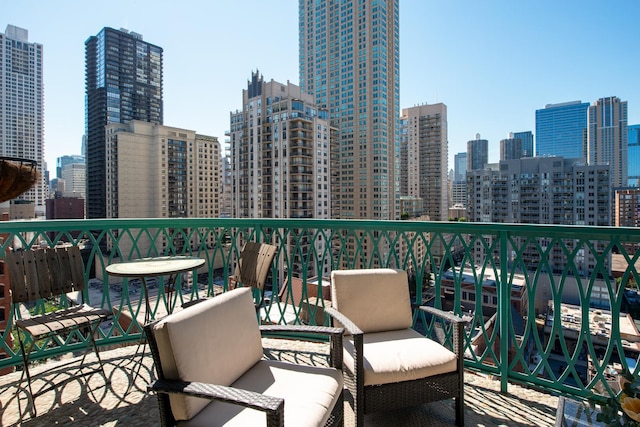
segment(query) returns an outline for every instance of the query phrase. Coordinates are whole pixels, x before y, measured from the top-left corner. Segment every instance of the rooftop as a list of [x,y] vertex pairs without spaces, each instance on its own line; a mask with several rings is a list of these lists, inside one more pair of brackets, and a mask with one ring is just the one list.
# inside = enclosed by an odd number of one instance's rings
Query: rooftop
[[[137,345],[100,351],[110,383],[107,387],[101,374],[95,374],[87,378],[74,378],[64,385],[35,399],[39,415],[33,419],[25,408],[27,400],[23,391],[19,394],[24,418],[22,426],[78,425],[148,427],[160,425],[155,395],[146,393],[146,385],[154,375],[152,359],[147,347],[140,373],[131,385],[133,368],[139,359],[134,357]],[[507,393],[500,393],[500,382],[486,376],[467,371],[465,377],[465,407],[466,426],[548,426],[554,424],[558,397],[516,385],[510,384]],[[453,401],[449,400],[393,412],[367,415],[366,426],[416,426],[420,425],[439,426],[454,425]],[[264,338],[265,357],[317,365],[327,364],[328,345],[324,344],[295,341],[276,340]],[[0,390],[0,426],[19,426],[19,406],[17,400],[17,387],[21,371],[2,377],[4,386]],[[63,376],[73,377],[75,369],[67,370],[66,366],[75,360],[68,359],[64,361],[52,361],[35,366],[31,371],[34,376],[34,391],[54,380],[59,382]],[[353,426],[353,413],[345,402],[345,426]],[[92,352],[87,358],[87,363],[91,367],[98,365]]]

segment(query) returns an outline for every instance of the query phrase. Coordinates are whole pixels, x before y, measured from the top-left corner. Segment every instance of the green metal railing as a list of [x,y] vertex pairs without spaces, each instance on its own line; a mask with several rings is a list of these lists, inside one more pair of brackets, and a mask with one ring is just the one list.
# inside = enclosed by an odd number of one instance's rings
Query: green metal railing
[[[0,233],[5,235],[1,252],[17,248],[27,249],[69,243],[81,247],[85,261],[85,300],[114,311],[114,321],[100,328],[99,346],[109,346],[139,340],[144,296],[137,280],[108,277],[104,268],[111,263],[152,256],[185,255],[199,256],[207,261],[201,270],[178,277],[176,297],[170,301],[165,292],[166,277],[150,284],[152,319],[188,301],[213,295],[216,289],[226,290],[243,243],[250,240],[268,242],[279,246],[268,282],[272,293],[261,313],[262,321],[276,323],[326,321],[321,310],[328,303],[321,290],[333,269],[383,267],[400,268],[409,271],[411,292],[417,304],[426,303],[466,316],[469,320],[466,338],[466,368],[500,376],[504,392],[510,380],[560,393],[588,397],[595,387],[613,394],[607,379],[612,365],[633,370],[640,351],[636,327],[624,314],[637,308],[624,288],[640,282],[636,264],[639,260],[640,230],[627,228],[404,221],[234,219],[121,219],[111,220],[33,221],[2,222]],[[21,357],[12,344],[12,310],[3,311],[8,324],[1,334],[1,367],[20,365]],[[84,338],[77,336],[58,344],[39,342],[33,358],[38,360],[82,349]],[[436,326],[432,320],[416,311],[414,328],[430,333]],[[620,271],[620,278],[612,278],[612,271]],[[44,304],[38,304],[33,310],[44,310]],[[615,261],[622,267],[611,268]]]

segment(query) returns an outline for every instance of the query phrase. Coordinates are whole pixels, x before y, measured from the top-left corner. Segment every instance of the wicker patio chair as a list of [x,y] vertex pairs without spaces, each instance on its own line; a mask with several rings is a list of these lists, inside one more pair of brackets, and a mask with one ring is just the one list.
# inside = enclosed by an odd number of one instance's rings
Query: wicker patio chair
[[[277,325],[257,325],[250,288],[238,288],[172,314],[145,327],[152,353],[158,380],[149,386],[149,390],[157,393],[162,426],[294,426],[342,426],[343,420],[342,333],[342,328]],[[263,358],[261,332],[284,334],[307,333],[329,335],[331,344],[330,367],[309,366]]]
[[463,343],[464,321],[457,316],[429,307],[420,307],[420,309],[451,322],[453,327],[453,351],[411,329],[412,325],[412,310],[406,271],[390,269],[337,270],[332,272],[332,307],[324,310],[346,330],[344,345],[344,370],[345,382],[350,393],[357,426],[364,426],[364,414],[397,409],[450,398],[455,398],[455,423],[460,426],[464,425],[463,358]]

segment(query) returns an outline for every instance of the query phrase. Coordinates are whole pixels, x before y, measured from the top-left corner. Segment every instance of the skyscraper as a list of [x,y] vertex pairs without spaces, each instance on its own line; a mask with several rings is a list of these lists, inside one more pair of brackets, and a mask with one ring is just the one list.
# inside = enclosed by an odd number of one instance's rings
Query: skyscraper
[[586,158],[587,111],[590,104],[579,101],[575,101],[558,104],[547,104],[544,109],[536,110],[536,156],[562,156],[566,158]]
[[[327,219],[331,218],[332,134],[335,130],[330,127],[328,110],[315,107],[312,95],[302,93],[301,88],[291,83],[283,84],[272,80],[265,83],[260,73],[254,72],[243,93],[242,109],[230,114],[230,123],[232,202],[232,216],[238,218],[316,218]],[[308,241],[302,242],[291,242],[291,253],[312,253],[323,253],[325,241]],[[308,266],[307,277],[328,274],[330,265],[326,264],[322,266]],[[302,278],[302,263],[297,259],[292,263],[290,273]]]
[[522,132],[513,132],[513,138],[521,140],[522,149],[522,153],[521,157],[534,157],[534,137],[532,131],[524,131]]
[[[109,218],[218,218],[220,210],[220,145],[216,137],[198,134],[195,131],[135,120],[125,124],[113,123],[106,126],[107,202],[107,213]],[[117,244],[120,253],[166,253],[170,250],[180,254],[187,248],[216,247],[215,236],[196,234],[187,236],[178,232],[176,236],[158,235],[138,236],[134,242],[131,236],[120,235]],[[107,249],[111,249],[112,242],[108,242]]]
[[609,164],[611,168],[611,184],[614,188],[627,186],[628,172],[627,164],[628,146],[627,113],[627,102],[615,97],[599,98],[588,110],[587,155],[587,163],[592,164]]
[[467,171],[482,169],[488,164],[488,140],[481,138],[480,134],[476,134],[475,140],[469,140],[467,143]]
[[514,137],[513,133],[510,133],[509,138],[504,139],[500,141],[500,160],[505,160],[518,159],[522,158],[523,150],[522,144],[522,140]]
[[466,186],[467,160],[467,152],[456,153],[454,157],[454,170],[453,181],[451,185],[451,206],[458,206],[462,205],[463,207],[467,205],[467,190]]
[[461,152],[454,155],[454,182],[466,182],[467,160],[467,152]]
[[627,157],[628,163],[628,180],[627,185],[629,186],[640,187],[640,124],[628,125],[628,153]]
[[303,91],[312,95],[317,105],[328,109],[332,125],[339,130],[338,154],[340,168],[337,177],[337,217],[344,218],[395,219],[399,214],[399,75],[399,0],[390,0],[382,2],[309,0],[299,0],[299,57],[300,85]]
[[113,123],[128,123],[133,120],[138,120],[158,124],[163,124],[163,109],[162,48],[143,41],[142,35],[122,29],[118,30],[106,27],[95,36],[90,37],[85,43],[85,76],[86,82],[85,129],[87,145],[86,160],[87,189],[86,194],[87,218],[107,218],[106,198],[106,142],[105,125]]
[[8,25],[4,34],[0,33],[0,156],[22,158],[36,161],[40,178],[34,186],[18,198],[35,202],[35,215],[45,215],[46,183],[44,172],[44,105],[43,82],[43,45],[36,43],[28,43],[28,30],[11,25]]
[[444,103],[420,105],[402,110],[401,120],[401,151],[404,161],[401,168],[401,185],[403,189],[403,196],[421,197],[423,201],[423,214],[429,215],[430,219],[436,221],[446,221],[448,217],[448,181],[447,177],[448,165],[447,108]]

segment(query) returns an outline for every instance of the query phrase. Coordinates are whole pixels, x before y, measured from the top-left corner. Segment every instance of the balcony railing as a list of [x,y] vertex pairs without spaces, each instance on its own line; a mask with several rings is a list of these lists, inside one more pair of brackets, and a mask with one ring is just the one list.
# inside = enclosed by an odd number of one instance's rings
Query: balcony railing
[[[616,393],[609,379],[612,367],[635,370],[640,350],[640,336],[626,312],[634,310],[634,294],[624,289],[639,281],[640,229],[626,228],[401,221],[237,219],[122,219],[114,220],[22,221],[0,223],[0,235],[4,235],[2,252],[19,248],[25,250],[65,244],[80,245],[85,260],[86,300],[114,311],[114,321],[99,330],[98,345],[109,346],[139,340],[144,298],[138,280],[109,277],[104,270],[109,264],[143,257],[186,254],[206,259],[203,269],[178,277],[175,299],[169,301],[165,289],[166,277],[150,283],[152,319],[188,301],[213,295],[216,285],[226,290],[244,241],[252,240],[269,242],[279,247],[268,281],[273,297],[260,315],[265,323],[325,321],[321,308],[331,303],[324,299],[331,269],[382,267],[400,268],[409,271],[411,293],[417,304],[427,303],[469,317],[469,328],[466,334],[466,368],[499,376],[503,391],[510,380],[550,391],[586,397],[596,388],[604,392]],[[7,325],[1,332],[0,368],[22,363],[12,339],[13,319],[7,303],[3,312]],[[37,342],[34,359],[51,357],[83,348],[76,336],[60,346]],[[416,310],[414,328],[430,331],[438,326]],[[275,297],[284,286],[288,286],[280,299]],[[32,310],[44,310],[44,304],[39,303]],[[5,287],[5,302],[10,297]]]

